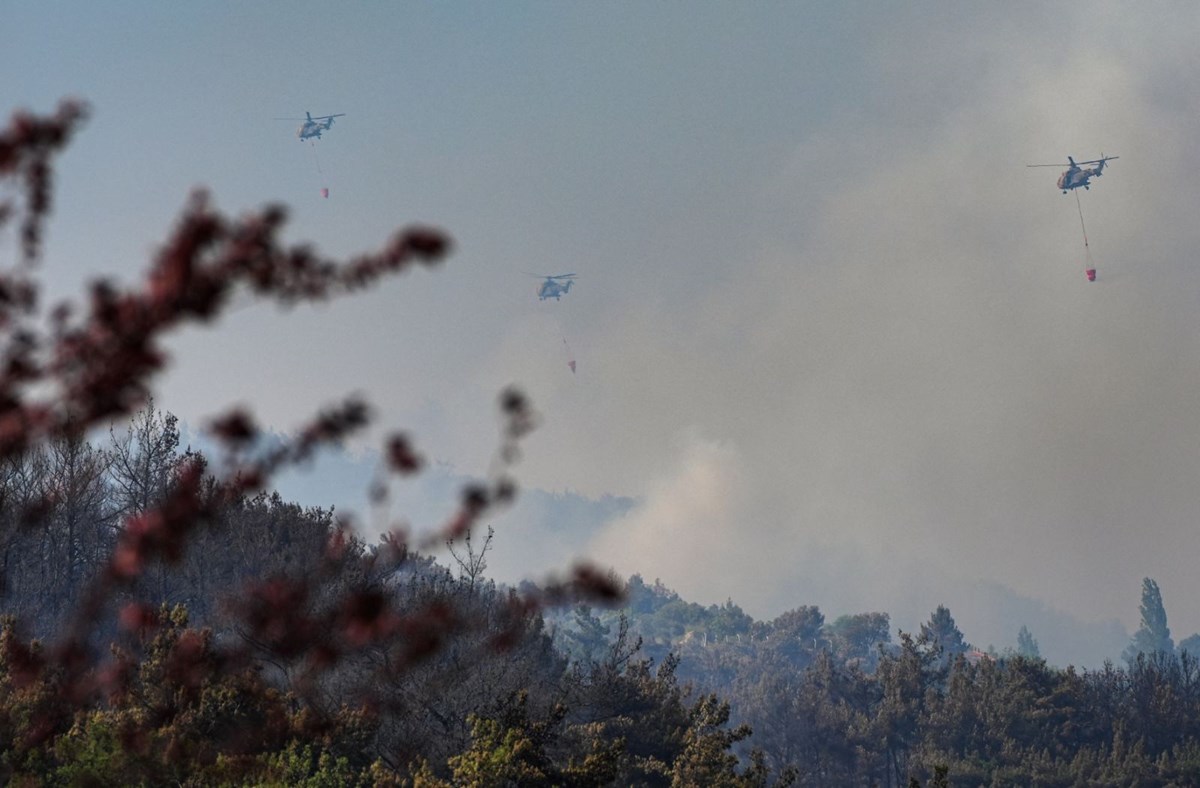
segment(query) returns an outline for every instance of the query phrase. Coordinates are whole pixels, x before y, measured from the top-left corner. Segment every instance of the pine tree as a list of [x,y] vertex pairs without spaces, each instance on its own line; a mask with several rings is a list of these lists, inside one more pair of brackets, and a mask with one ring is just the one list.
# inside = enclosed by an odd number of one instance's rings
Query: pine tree
[[940,604],[932,615],[929,622],[921,625],[919,641],[941,648],[943,664],[949,663],[958,655],[970,650],[971,646],[966,642],[962,633],[958,628],[948,608]]
[[1167,622],[1167,618],[1160,590],[1156,582],[1150,578],[1144,578],[1140,608],[1141,624],[1123,655],[1124,660],[1132,664],[1140,653],[1150,654],[1161,652],[1174,653],[1174,645]]
[[1017,652],[1020,656],[1033,659],[1040,658],[1040,652],[1038,643],[1026,626],[1022,625],[1018,634],[1017,645]]

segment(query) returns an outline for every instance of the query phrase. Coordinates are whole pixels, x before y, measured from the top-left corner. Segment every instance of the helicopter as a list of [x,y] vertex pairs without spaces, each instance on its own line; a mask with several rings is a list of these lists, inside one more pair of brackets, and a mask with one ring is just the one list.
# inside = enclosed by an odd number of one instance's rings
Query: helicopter
[[279,120],[304,120],[303,124],[297,129],[297,136],[301,141],[312,138],[320,139],[323,132],[331,129],[335,118],[344,117],[345,113],[336,114],[328,116],[319,116],[314,118],[307,110],[305,119],[293,118],[275,118]]
[[546,300],[550,298],[560,300],[562,295],[567,294],[577,274],[569,274],[555,275],[527,274],[540,278],[544,277],[544,281],[540,285],[537,292],[539,300]]
[[[1119,158],[1118,156],[1108,157],[1102,154],[1100,159],[1076,163],[1072,157],[1068,156],[1068,168],[1057,181],[1057,185],[1064,195],[1070,190],[1075,189],[1081,186],[1087,190],[1089,189],[1089,182],[1091,178],[1101,176],[1106,162]],[[1065,165],[1059,164],[1034,164],[1026,167],[1056,167]],[[1097,164],[1094,168],[1079,167],[1080,164]]]

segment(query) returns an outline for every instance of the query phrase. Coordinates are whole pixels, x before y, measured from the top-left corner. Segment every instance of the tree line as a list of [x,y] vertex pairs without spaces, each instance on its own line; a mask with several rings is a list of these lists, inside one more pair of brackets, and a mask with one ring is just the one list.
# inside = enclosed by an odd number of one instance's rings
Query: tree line
[[1158,585],[1148,577],[1142,584],[1141,623],[1121,661],[1092,671],[1050,666],[1038,653],[1037,640],[1025,626],[1019,629],[1016,648],[980,650],[967,641],[947,607],[939,605],[915,633],[892,632],[886,612],[843,615],[829,621],[816,606],[799,606],[768,621],[756,621],[732,601],[706,606],[687,601],[658,581],[649,585],[637,574],[628,580],[624,606],[610,611],[581,606],[568,613],[549,611],[559,646],[574,659],[587,661],[602,651],[612,633],[622,628],[644,637],[643,653],[678,660],[677,675],[697,692],[715,692],[730,704],[730,720],[752,732],[732,749],[748,762],[752,753],[772,774],[787,775],[799,785],[1042,785],[1195,785],[1200,779],[1200,662],[1191,637],[1174,647]]
[[[1186,784],[1200,779],[1200,667],[1188,648],[1174,649],[1157,584],[1143,583],[1142,622],[1122,665],[1091,671],[1053,668],[1038,656],[1036,638],[1023,627],[1015,650],[987,653],[970,646],[947,607],[939,606],[916,633],[893,636],[886,612],[852,614],[828,621],[817,606],[799,606],[768,621],[756,621],[732,601],[705,607],[636,575],[623,582],[617,607],[578,606],[544,610],[513,603],[544,590],[505,588],[485,575],[492,530],[451,543],[445,564],[411,550],[399,561],[372,561],[390,549],[387,538],[372,545],[340,528],[330,509],[298,507],[269,492],[219,497],[220,478],[206,474],[200,487],[222,501],[206,526],[191,533],[175,561],[159,560],[110,601],[110,624],[91,630],[94,682],[82,687],[43,655],[52,650],[119,541],[123,523],[169,498],[183,468],[208,461],[180,443],[178,421],[151,404],[97,445],[67,437],[7,459],[0,482],[5,591],[0,603],[0,767],[7,782],[35,784],[542,785],[1071,785]],[[327,611],[353,603],[421,611],[438,625],[387,627],[368,614],[324,641],[325,655],[302,649],[307,627],[335,625]],[[293,613],[279,621],[266,612],[283,606]]]

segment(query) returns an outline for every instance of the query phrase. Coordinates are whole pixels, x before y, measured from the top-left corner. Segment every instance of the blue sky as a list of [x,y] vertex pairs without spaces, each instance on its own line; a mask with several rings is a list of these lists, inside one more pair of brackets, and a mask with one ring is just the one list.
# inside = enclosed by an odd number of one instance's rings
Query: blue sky
[[[1196,125],[1200,76],[1193,52],[1200,12],[1188,2],[1129,8],[1119,3],[1004,4],[754,3],[109,4],[16,2],[6,5],[0,105],[46,110],[67,94],[89,99],[95,113],[62,162],[45,269],[53,295],[77,294],[100,271],[134,281],[195,186],[208,186],[220,208],[236,213],[278,200],[292,207],[288,237],[340,256],[375,247],[406,222],[432,222],[452,232],[457,250],[442,271],[414,273],[357,299],[284,313],[271,307],[240,308],[211,330],[187,330],[171,342],[178,362],[162,382],[159,403],[196,425],[230,402],[246,402],[281,432],[352,390],[376,402],[382,428],[409,428],[426,453],[464,475],[484,473],[496,443],[495,394],[512,381],[529,390],[545,421],[527,445],[520,479],[539,494],[627,501],[577,533],[522,564],[529,525],[508,525],[515,548],[492,568],[507,579],[560,567],[574,551],[663,581],[703,603],[735,598],[758,616],[815,603],[833,615],[885,608],[906,628],[947,602],[973,639],[1005,646],[1023,622],[992,604],[996,583],[1044,608],[1105,627],[1114,617],[1134,628],[1142,576],[1158,580],[1178,635],[1200,630],[1195,561],[1200,517],[1197,323]],[[1122,156],[1082,200],[1101,280],[1086,284],[1075,202],[1054,190],[1055,171],[1022,166],[1106,153]],[[528,272],[579,272],[579,284],[563,302],[537,303]],[[315,148],[296,140],[291,115],[348,113]],[[577,357],[578,375],[566,369],[563,338]]]

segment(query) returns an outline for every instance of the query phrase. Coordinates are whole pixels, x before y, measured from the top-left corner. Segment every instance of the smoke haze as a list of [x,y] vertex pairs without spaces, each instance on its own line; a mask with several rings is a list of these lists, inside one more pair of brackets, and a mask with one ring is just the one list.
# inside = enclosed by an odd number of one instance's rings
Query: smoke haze
[[[1024,623],[1057,660],[1083,660],[1136,627],[1141,578],[1159,581],[1177,639],[1200,630],[1198,544],[1200,453],[1198,298],[1200,61],[1194,57],[1200,10],[1189,2],[1138,7],[1100,2],[1022,5],[808,3],[779,6],[582,6],[360,8],[351,13],[300,2],[288,15],[245,9],[237,33],[201,8],[131,15],[15,11],[13,42],[40,41],[38,51],[7,50],[13,64],[61,51],[14,99],[41,108],[68,91],[87,95],[99,112],[64,163],[47,264],[68,293],[101,246],[116,260],[143,261],[192,184],[202,179],[233,209],[278,197],[296,204],[293,233],[339,255],[363,250],[408,219],[438,222],[455,236],[458,250],[444,272],[416,275],[356,300],[295,316],[239,312],[210,335],[181,334],[161,404],[197,425],[228,400],[250,402],[280,431],[352,388],[378,402],[383,425],[410,428],[426,453],[469,475],[485,471],[495,444],[494,394],[513,381],[527,389],[544,417],[517,471],[528,489],[629,506],[542,508],[533,527],[515,509],[501,524],[493,570],[505,580],[540,573],[582,554],[666,583],[697,602],[737,601],[762,618],[805,603],[832,614],[882,609],[909,630],[944,603],[977,645],[1011,646]],[[1023,166],[1100,156],[1120,155],[1080,198],[1099,281],[1088,284],[1076,198],[1054,189],[1058,170]],[[310,155],[271,115],[348,112],[320,146],[329,184],[317,183]],[[537,303],[527,272],[581,274],[562,302]],[[579,366],[573,376],[562,353],[565,338]]]

